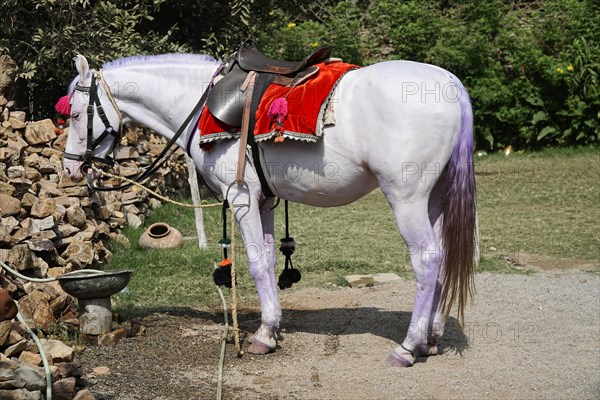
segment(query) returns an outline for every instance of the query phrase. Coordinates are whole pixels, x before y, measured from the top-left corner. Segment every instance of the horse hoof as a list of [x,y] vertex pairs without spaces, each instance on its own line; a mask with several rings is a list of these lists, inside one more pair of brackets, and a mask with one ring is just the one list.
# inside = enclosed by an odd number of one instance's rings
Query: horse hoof
[[252,344],[251,345],[248,350],[249,353],[258,355],[262,355],[267,354],[272,352],[276,349],[275,348],[268,345],[257,340],[253,340]]
[[[274,339],[277,344],[279,341],[283,341],[284,338],[282,334],[280,329],[276,328],[272,328],[270,338]],[[261,328],[259,328],[255,333],[248,336],[246,340],[249,344],[252,344],[261,333]]]
[[416,356],[419,357],[425,357],[438,355],[438,349],[437,345],[424,344],[422,345],[417,346],[416,351]]
[[394,351],[388,357],[386,361],[386,365],[394,367],[411,367],[414,363],[414,358],[412,355],[408,354],[401,355]]

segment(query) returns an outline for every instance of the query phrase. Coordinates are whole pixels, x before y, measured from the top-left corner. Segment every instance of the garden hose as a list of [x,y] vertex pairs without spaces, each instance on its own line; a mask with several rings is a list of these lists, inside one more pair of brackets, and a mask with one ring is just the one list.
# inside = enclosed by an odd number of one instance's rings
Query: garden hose
[[228,319],[227,304],[222,291],[218,285],[217,289],[223,305],[224,321],[224,328],[222,338],[220,358],[218,376],[217,396],[217,400],[222,400],[223,375],[224,361],[226,345],[227,338],[229,326]]
[[[58,279],[58,277],[42,278],[38,278],[30,277],[26,276],[11,268],[7,265],[4,262],[0,261],[1,266],[7,271],[16,276],[27,281],[38,283],[46,283],[54,281]],[[103,273],[105,272],[100,270],[86,269],[81,270],[73,271],[66,273],[60,276],[66,276],[83,273]]]
[[47,357],[40,341],[36,334],[32,331],[26,322],[23,318],[20,312],[18,312],[17,317],[18,321],[25,327],[27,331],[34,341],[39,351],[43,364],[45,373],[46,381],[46,400],[52,400],[52,379],[51,372]]

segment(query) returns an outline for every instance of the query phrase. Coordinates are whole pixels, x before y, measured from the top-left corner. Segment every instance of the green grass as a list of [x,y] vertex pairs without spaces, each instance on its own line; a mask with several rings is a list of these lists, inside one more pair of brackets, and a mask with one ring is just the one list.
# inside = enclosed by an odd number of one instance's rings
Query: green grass
[[[600,165],[600,151],[593,149],[551,150],[538,153],[513,154],[508,157],[493,155],[476,158],[476,168],[482,261],[478,270],[507,273],[525,273],[529,272],[506,262],[507,258],[517,262],[521,253],[599,261]],[[335,208],[317,208],[290,203],[290,231],[297,243],[297,250],[293,257],[294,264],[303,274],[301,286],[345,285],[344,275],[359,273],[393,272],[406,277],[413,277],[406,248],[396,229],[392,212],[383,195],[377,190],[353,204]],[[116,296],[117,309],[123,313],[134,313],[152,308],[213,304],[219,302],[211,277],[214,264],[223,257],[217,244],[221,234],[220,208],[204,209],[205,228],[209,242],[209,250],[199,251],[196,240],[189,241],[180,249],[165,251],[143,251],[136,245],[143,229],[126,228],[125,233],[132,242],[131,248],[116,246],[110,268],[130,268],[135,271],[128,292]],[[165,204],[148,218],[145,225],[159,221],[166,222],[180,230],[184,236],[196,236],[193,210]],[[256,300],[255,289],[244,258],[243,247],[237,248],[238,284],[241,300]],[[283,206],[276,209],[276,234],[279,239],[284,236]],[[283,258],[278,254],[278,274],[283,268]],[[236,231],[236,243],[242,244]]]
[[600,152],[596,149],[579,149],[575,150],[550,150],[539,153],[512,154],[508,157],[495,155],[477,159],[476,164],[481,253],[485,257],[507,257],[518,260],[522,252],[556,257],[595,260],[600,259],[600,231],[599,227],[600,207]]
[[[344,276],[350,274],[376,272],[395,272],[406,277],[412,274],[407,251],[396,229],[391,210],[384,197],[377,191],[358,202],[344,207],[320,209],[297,204],[290,204],[290,230],[297,243],[297,249],[293,257],[294,266],[300,269],[303,275],[301,286],[323,286],[328,283],[346,285]],[[131,242],[129,249],[115,243],[110,268],[117,269],[129,268],[135,271],[126,292],[114,297],[116,309],[123,314],[130,315],[153,308],[218,303],[212,276],[213,266],[223,258],[218,243],[222,233],[220,208],[204,209],[204,222],[209,244],[208,250],[200,251],[197,240],[186,241],[183,247],[175,250],[141,250],[137,243],[144,229],[125,228],[124,232]],[[193,211],[166,203],[151,214],[145,222],[145,226],[161,221],[167,223],[181,231],[184,236],[196,236]],[[236,228],[236,258],[238,269],[238,287],[241,300],[256,300],[255,286],[249,273],[241,238]],[[284,237],[284,215],[282,206],[276,210],[276,237]],[[278,273],[283,269],[284,258],[278,253]]]

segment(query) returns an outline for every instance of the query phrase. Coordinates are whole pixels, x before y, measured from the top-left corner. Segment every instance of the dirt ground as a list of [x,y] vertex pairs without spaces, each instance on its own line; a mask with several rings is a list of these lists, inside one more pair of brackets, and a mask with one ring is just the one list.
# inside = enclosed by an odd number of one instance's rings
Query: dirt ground
[[[384,364],[385,358],[402,340],[408,328],[414,293],[414,282],[408,280],[370,288],[299,289],[282,293],[284,319],[282,323],[284,338],[276,352],[265,356],[245,355],[238,360],[233,344],[228,344],[224,375],[223,399],[562,399],[600,399],[600,276],[597,263],[580,265],[575,270],[549,269],[530,275],[480,274],[476,276],[476,301],[468,308],[464,329],[451,317],[440,344],[444,354],[419,360],[412,368],[391,368]],[[147,336],[123,340],[115,349],[89,349],[84,352],[83,363],[92,391],[98,400],[214,399],[216,395],[218,366],[223,317],[219,309],[162,309],[143,318],[147,331]],[[259,323],[258,304],[244,304],[240,314],[241,329],[254,332]],[[99,366],[111,368],[110,376],[95,376],[92,369]],[[584,272],[591,267],[597,272]]]

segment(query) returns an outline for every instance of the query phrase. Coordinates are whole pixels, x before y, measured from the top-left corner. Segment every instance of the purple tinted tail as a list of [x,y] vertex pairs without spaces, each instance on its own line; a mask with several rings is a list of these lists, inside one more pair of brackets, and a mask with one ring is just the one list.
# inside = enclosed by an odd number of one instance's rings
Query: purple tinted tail
[[476,218],[476,195],[473,160],[474,143],[473,132],[473,116],[470,100],[465,88],[459,80],[453,76],[458,90],[458,101],[461,111],[461,126],[457,141],[447,167],[446,184],[447,191],[443,204],[443,213],[442,234],[444,246],[443,272],[444,276],[442,295],[442,308],[447,316],[453,305],[457,303],[459,320],[464,323],[464,309],[468,300],[472,296],[474,288],[473,275],[475,257],[478,253],[477,249]]

